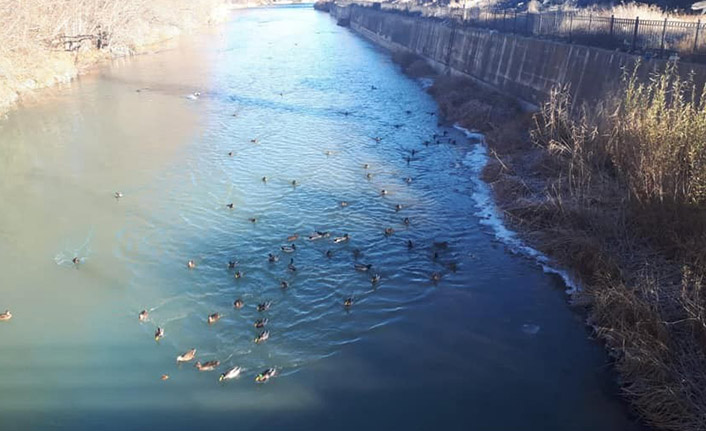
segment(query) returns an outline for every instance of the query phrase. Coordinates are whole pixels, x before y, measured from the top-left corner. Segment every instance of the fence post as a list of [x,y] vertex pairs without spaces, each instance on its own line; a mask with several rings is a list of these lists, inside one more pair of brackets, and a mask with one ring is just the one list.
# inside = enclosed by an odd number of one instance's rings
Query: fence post
[[700,28],[700,18],[697,22],[695,34],[694,43],[692,51],[692,55],[693,54],[696,52],[697,48],[698,39]]
[[613,36],[614,22],[614,15],[611,15],[610,22],[610,28],[609,33],[612,39]]
[[636,48],[636,42],[638,34],[639,22],[639,17],[635,17],[635,22],[633,36],[632,41],[631,52],[634,52]]
[[573,18],[573,14],[571,11],[569,14],[569,43],[572,43],[572,30]]
[[661,54],[660,52],[660,57],[664,56],[665,45],[665,41],[667,22],[667,18],[665,18],[664,21],[663,25],[663,29],[661,37],[661,43],[660,48]]

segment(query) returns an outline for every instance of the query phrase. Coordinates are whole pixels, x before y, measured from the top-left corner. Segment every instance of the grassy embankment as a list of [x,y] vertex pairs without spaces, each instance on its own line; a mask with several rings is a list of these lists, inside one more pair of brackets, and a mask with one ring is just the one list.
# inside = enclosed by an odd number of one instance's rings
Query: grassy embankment
[[105,59],[139,53],[145,50],[151,45],[173,37],[186,30],[224,19],[227,11],[225,0],[0,0],[0,38],[3,42],[0,46],[0,112],[6,111],[24,94],[32,90],[71,80],[83,70]]
[[[621,377],[621,389],[643,419],[658,430],[706,430],[706,209],[706,96],[690,82],[681,80],[672,67],[643,85],[627,73],[621,91],[596,106],[577,106],[566,91],[557,89],[537,114],[524,113],[515,102],[464,79],[438,76],[430,89],[447,120],[485,132],[492,159],[484,172],[508,223],[520,232],[527,241],[575,273],[584,288],[571,302],[588,308],[589,324],[611,353]],[[403,54],[394,56],[409,76],[430,76],[434,73],[421,59]]]

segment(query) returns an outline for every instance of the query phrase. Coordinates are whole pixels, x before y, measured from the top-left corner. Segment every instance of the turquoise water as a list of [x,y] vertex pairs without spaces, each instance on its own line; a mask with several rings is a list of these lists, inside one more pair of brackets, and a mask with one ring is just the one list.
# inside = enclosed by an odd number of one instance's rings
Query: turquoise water
[[[532,261],[509,253],[479,216],[478,183],[473,181],[476,145],[455,129],[439,127],[435,104],[418,83],[401,75],[387,55],[309,7],[240,10],[226,26],[178,41],[173,48],[157,54],[118,61],[12,113],[0,126],[0,308],[13,311],[13,320],[0,323],[0,429],[330,429],[637,430],[620,399],[603,348],[590,340],[580,316],[567,308],[560,278],[546,274]],[[220,360],[217,371],[198,372],[191,363],[177,365],[176,356],[196,347],[199,361]],[[268,318],[269,341],[255,344],[257,318]],[[274,366],[279,374],[264,386],[254,383],[255,374]],[[240,378],[219,384],[218,374],[234,366],[243,367]],[[300,235],[293,254],[279,250],[295,232]],[[331,232],[331,238],[309,241],[306,236],[317,230]],[[370,273],[355,271],[354,263],[373,264]],[[334,244],[332,237],[350,233],[349,242]],[[256,304],[271,300],[270,310],[258,313]],[[208,326],[207,315],[218,312],[223,318]],[[439,145],[422,143],[446,132]],[[146,323],[136,318],[143,308],[150,311]],[[158,325],[166,332],[157,343],[153,335]],[[231,304],[239,297],[246,304],[238,311]],[[268,252],[280,256],[279,262],[268,263]],[[342,302],[351,296],[355,303],[347,310]],[[374,272],[382,278],[375,286],[369,280]],[[286,268],[292,257],[297,271]]]

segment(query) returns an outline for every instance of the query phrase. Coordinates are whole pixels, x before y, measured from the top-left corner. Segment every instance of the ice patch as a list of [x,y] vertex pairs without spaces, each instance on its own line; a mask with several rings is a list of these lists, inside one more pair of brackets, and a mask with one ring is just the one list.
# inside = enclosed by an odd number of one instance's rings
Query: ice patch
[[481,178],[481,173],[487,162],[488,158],[487,148],[484,137],[481,133],[463,128],[459,125],[454,125],[455,129],[461,131],[471,140],[476,142],[471,152],[469,152],[463,162],[466,167],[470,168],[473,173],[472,178],[475,188],[472,197],[480,210],[474,214],[480,218],[480,223],[491,228],[497,239],[507,245],[512,252],[529,257],[537,261],[542,268],[544,272],[559,275],[567,286],[567,293],[571,294],[579,289],[577,284],[572,278],[567,271],[553,267],[550,260],[547,256],[522,242],[515,232],[507,228],[503,222],[503,218],[492,197],[491,189]]

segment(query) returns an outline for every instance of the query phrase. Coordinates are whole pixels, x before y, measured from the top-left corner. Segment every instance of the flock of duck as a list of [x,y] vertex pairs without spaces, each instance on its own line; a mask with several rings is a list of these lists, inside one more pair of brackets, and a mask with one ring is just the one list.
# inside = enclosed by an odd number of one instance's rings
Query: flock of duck
[[[336,237],[327,231],[314,231],[307,237],[307,241],[318,241],[327,240],[335,244],[347,243],[352,239],[348,232]],[[253,326],[260,331],[253,339],[254,344],[261,344],[269,339],[270,333],[266,328],[269,322],[269,318],[263,317],[255,320]],[[370,274],[370,282],[373,287],[377,286],[381,279],[381,275],[372,271],[374,265],[354,262],[352,267],[358,272]],[[296,244],[300,239],[300,235],[295,233],[286,238],[286,244],[279,247],[282,254],[295,254],[298,249]],[[253,378],[258,383],[265,383],[277,375],[278,371],[275,367],[264,369]],[[197,370],[203,372],[214,371],[221,365],[219,360],[210,360],[203,363],[197,360],[194,365]],[[231,380],[241,376],[242,368],[237,365],[222,372],[219,376],[219,381]],[[198,349],[192,348],[176,357],[177,364],[191,363],[196,359]],[[456,144],[445,132],[441,135],[434,135],[432,141],[424,141],[424,145],[447,143]],[[243,277],[243,273],[237,269],[238,263],[234,260],[227,263],[228,269],[235,270],[233,277],[238,279]],[[261,313],[267,312],[273,304],[270,300],[256,304],[256,310]],[[439,256],[439,250],[449,247],[447,242],[433,242],[435,261]],[[207,325],[215,325],[221,318],[221,314],[217,312],[208,315],[206,319]],[[164,328],[158,326],[154,333],[154,341],[159,342],[165,335]],[[149,321],[149,310],[142,310],[138,315],[138,322],[144,323]],[[346,309],[350,309],[355,304],[355,298],[351,296],[344,299],[342,305]],[[237,311],[246,306],[242,298],[236,298],[233,303],[233,309]],[[432,272],[428,278],[435,283],[442,279],[442,272]],[[270,252],[267,257],[269,264],[280,261],[280,255]],[[8,321],[13,317],[10,310],[0,313],[0,321]],[[286,269],[292,273],[298,271],[291,256]],[[189,260],[185,263],[189,270],[195,270],[197,266],[196,260]],[[394,229],[389,227],[384,230],[383,234],[388,237],[394,234]],[[408,165],[417,150],[412,149],[406,159]],[[72,263],[77,266],[81,264],[81,258],[77,256],[72,259]],[[406,227],[411,224],[410,217],[403,217],[402,222]],[[406,247],[411,250],[416,245],[410,240],[406,240]],[[394,212],[401,212],[404,207],[400,204],[395,204]],[[281,281],[280,285],[281,289],[287,289],[290,284],[286,281]],[[125,196],[119,191],[114,193],[114,199],[121,199]],[[356,260],[361,254],[360,250],[353,249],[353,256]],[[333,252],[329,248],[324,255],[328,258],[333,257]],[[455,263],[451,263],[446,267],[455,272],[456,268]],[[410,185],[413,181],[412,177],[405,177],[404,182]],[[235,204],[231,202],[224,205],[229,209],[235,209]],[[384,197],[389,194],[388,190],[382,189],[379,194]],[[163,374],[160,380],[169,380],[169,374]],[[341,201],[339,206],[347,207],[349,202]],[[371,167],[367,163],[361,167],[366,171]],[[372,173],[366,172],[367,180],[372,178]],[[297,186],[299,182],[292,180],[290,185]],[[258,219],[250,217],[249,221],[255,223]],[[383,138],[373,137],[376,142],[380,142]],[[263,184],[268,181],[268,177],[262,177]],[[250,143],[259,143],[258,139],[252,139]],[[324,154],[328,156],[333,153],[327,150]],[[234,156],[233,152],[229,152],[227,156]],[[194,98],[198,97],[199,93],[194,93]]]

